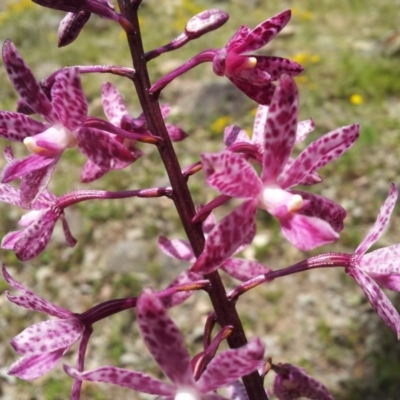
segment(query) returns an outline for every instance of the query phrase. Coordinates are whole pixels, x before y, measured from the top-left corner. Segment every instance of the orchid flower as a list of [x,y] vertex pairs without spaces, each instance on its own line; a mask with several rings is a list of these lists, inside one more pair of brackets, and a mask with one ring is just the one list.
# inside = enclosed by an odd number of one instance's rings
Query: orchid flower
[[[38,311],[57,318],[55,319],[37,323],[27,328],[11,340],[11,344],[17,353],[23,356],[11,366],[8,372],[11,375],[15,375],[22,379],[30,381],[42,376],[54,368],[75,342],[79,341],[84,335],[90,335],[81,321],[70,311],[53,304],[41,298],[12,278],[3,265],[2,272],[5,280],[14,288],[22,292],[22,295],[11,295],[7,290],[6,295],[8,300],[20,306],[34,311]],[[84,353],[85,349],[81,346],[79,351]]]
[[143,373],[110,366],[101,367],[90,371],[80,372],[69,366],[65,366],[66,372],[74,378],[80,380],[109,383],[130,388],[139,392],[163,396],[167,399],[207,400],[220,400],[225,399],[214,391],[258,369],[263,362],[264,347],[258,338],[253,340],[241,348],[226,350],[217,355],[208,365],[206,369],[196,381],[193,375],[189,353],[184,343],[184,337],[167,313],[162,303],[151,290],[147,289],[139,296],[137,304],[137,320],[145,343],[154,358],[171,382],[169,383],[159,380]]
[[[359,125],[352,125],[334,130],[309,145],[294,161],[289,159],[296,140],[298,103],[297,88],[292,78],[286,76],[281,79],[280,84],[272,100],[264,126],[263,156],[261,178],[249,163],[241,156],[226,150],[216,154],[208,153],[202,155],[202,162],[207,178],[207,183],[225,195],[246,200],[242,205],[242,212],[246,212],[248,220],[254,220],[257,206],[264,209],[279,219],[284,236],[293,244],[301,250],[309,250],[334,241],[339,237],[338,233],[342,229],[345,212],[339,205],[321,196],[299,191],[293,192],[290,188],[306,181],[322,167],[342,154],[355,142],[359,135]],[[243,215],[240,220],[246,219]]]
[[273,385],[273,391],[276,397],[280,400],[293,400],[301,398],[305,398],[313,400],[334,400],[334,399],[325,386],[307,374],[305,370],[290,364],[278,364],[271,367],[276,373]]
[[152,86],[151,92],[158,92],[174,79],[201,63],[208,62],[213,62],[213,71],[219,76],[227,76],[235,86],[253,100],[260,104],[269,105],[275,90],[275,86],[272,82],[278,80],[282,75],[297,76],[303,71],[303,67],[297,63],[285,58],[255,55],[248,54],[262,48],[274,38],[287,24],[291,16],[291,11],[287,10],[261,23],[252,30],[246,26],[242,26],[232,37],[223,49],[210,49],[203,51],[183,65],[162,78]]
[[392,183],[390,188],[389,195],[380,210],[377,218],[374,224],[364,239],[357,248],[350,261],[351,265],[346,268],[346,273],[356,281],[377,313],[390,328],[395,331],[400,341],[400,315],[385,294],[377,284],[400,293],[400,244],[390,246],[365,254],[368,249],[379,239],[387,227],[392,213],[398,197],[398,188]]
[[79,149],[97,166],[101,168],[106,168],[119,163],[130,163],[133,157],[131,153],[122,145],[108,134],[100,130],[83,126],[87,116],[87,102],[81,87],[79,73],[76,68],[62,69],[57,75],[51,90],[51,102],[47,97],[11,41],[5,40],[2,53],[5,66],[12,83],[23,101],[34,111],[45,119],[46,123],[40,122],[23,114],[5,111],[0,112],[0,136],[13,141],[22,141],[33,154],[22,160],[14,160],[7,165],[3,171],[2,178],[3,184],[22,177],[21,194],[22,203],[27,206],[36,199],[48,184],[57,162],[65,149],[78,145]]
[[[270,272],[271,270],[267,267],[256,261],[252,261],[240,258],[229,258],[221,265],[221,269],[225,271],[226,273],[239,280],[244,281],[248,280],[256,276]],[[189,242],[181,239],[169,239],[164,236],[160,236],[158,243],[160,249],[164,254],[182,261],[187,261],[193,263],[197,260],[191,247]],[[216,225],[214,214],[210,214],[203,223],[203,231],[206,237],[210,234]],[[252,230],[242,245],[234,252],[237,253],[241,251],[251,243],[254,237],[255,230]]]
[[[262,164],[264,149],[264,144],[265,126],[269,108],[269,106],[259,105],[256,114],[251,139],[246,132],[237,125],[232,125],[225,128],[224,133],[224,142],[228,149],[236,153],[243,153],[255,159],[260,164]],[[295,144],[303,141],[307,138],[308,134],[314,130],[315,125],[313,119],[309,119],[298,122],[297,127]],[[321,182],[319,175],[316,172],[307,176],[302,184],[313,184]],[[289,158],[287,163],[285,169],[289,168],[294,159]]]
[[[0,247],[4,249],[13,250],[19,259],[23,261],[32,259],[42,252],[46,247],[49,241],[56,223],[58,219],[61,219],[64,233],[67,244],[72,247],[76,244],[76,240],[71,233],[64,214],[64,208],[59,206],[57,197],[45,189],[41,192],[35,201],[28,207],[23,204],[21,200],[21,194],[19,190],[8,184],[0,184],[0,201],[2,201],[29,210],[18,222],[22,229],[15,231],[9,233],[3,237]],[[13,161],[13,156],[10,148],[8,147],[5,152],[6,158]]]
[[41,6],[46,7],[52,9],[74,13],[78,13],[84,11],[96,14],[104,18],[110,19],[114,21],[119,22],[121,18],[120,14],[119,14],[114,11],[114,7],[111,1],[107,0],[31,0],[35,3]]
[[290,19],[291,15],[290,9],[276,15],[269,19],[264,21],[252,30],[246,26],[242,26],[232,37],[224,48],[220,49],[216,54],[213,60],[213,69],[216,74],[221,76],[225,75],[242,91],[253,100],[260,104],[269,105],[276,86],[271,82],[278,80],[283,73],[294,77],[301,73],[304,69],[297,63],[284,58],[276,57],[253,55],[249,55],[250,52],[260,49],[270,42],[286,25]]

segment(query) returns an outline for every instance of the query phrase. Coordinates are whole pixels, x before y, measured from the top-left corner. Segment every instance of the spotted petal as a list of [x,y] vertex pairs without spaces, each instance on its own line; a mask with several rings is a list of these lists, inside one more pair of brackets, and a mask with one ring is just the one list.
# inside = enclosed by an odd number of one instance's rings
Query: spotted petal
[[197,383],[199,388],[202,393],[206,393],[226,385],[236,380],[245,375],[248,375],[261,367],[263,363],[264,349],[262,342],[258,339],[254,339],[244,346],[237,349],[233,349],[227,350],[219,354],[208,364],[207,368],[203,373]]
[[261,48],[271,41],[287,24],[291,17],[291,10],[286,10],[264,21],[257,26],[251,31],[248,34],[245,40],[240,44],[233,47],[235,51],[239,54],[245,52],[247,53],[253,51],[257,50]]
[[108,82],[103,84],[101,90],[101,96],[104,112],[108,120],[114,125],[120,127],[120,123],[123,116],[128,114],[124,101],[121,95],[115,87],[115,86]]
[[80,129],[78,133],[78,145],[80,150],[94,163],[103,168],[116,169],[116,165],[118,162],[118,169],[125,167],[134,161],[136,159],[129,150],[107,133],[94,128],[89,128],[85,127]]
[[50,123],[57,121],[53,112],[51,104],[30,70],[17,50],[14,45],[10,40],[5,40],[2,50],[3,61],[8,74],[16,90],[24,102],[37,113],[43,116]]
[[192,268],[193,271],[203,274],[207,274],[213,272],[225,262],[243,244],[250,233],[254,229],[256,209],[256,204],[252,199],[243,203],[219,222],[213,229],[208,236],[206,240],[205,247],[202,254],[196,261]]
[[392,213],[397,200],[398,194],[398,190],[395,184],[391,182],[390,190],[387,198],[384,203],[380,209],[378,216],[373,226],[368,233],[364,239],[357,248],[355,252],[355,256],[359,256],[363,254],[381,237],[388,225],[390,217]]
[[88,105],[81,84],[78,68],[68,68],[60,71],[57,75],[51,93],[54,109],[59,119],[65,127],[72,131],[76,130],[83,125],[87,116]]
[[46,130],[48,126],[40,121],[37,121],[25,115],[19,113],[4,111],[0,111],[0,136],[8,140],[13,141],[22,142],[26,137],[35,135],[42,132]]
[[22,295],[12,295],[6,290],[6,295],[9,301],[20,306],[34,311],[38,311],[58,318],[70,318],[74,315],[71,311],[64,309],[49,302],[45,300],[38,296],[13,278],[11,276],[3,264],[2,269],[2,273],[4,278],[9,285],[15,289],[22,291]]
[[264,152],[263,157],[262,174],[261,178],[264,183],[275,182],[277,177],[282,171],[292,151],[296,139],[298,104],[298,93],[296,85],[292,78],[284,76],[281,80],[272,100],[268,113],[265,129]]
[[149,289],[143,291],[139,297],[137,303],[137,313],[139,326],[143,336],[143,340],[156,361],[169,379],[177,385],[182,386],[194,387],[194,381],[192,373],[189,353],[185,345],[183,335],[168,315],[161,301]]
[[363,271],[359,268],[349,268],[347,272],[350,277],[354,278],[368,299],[374,309],[387,325],[396,333],[399,340],[400,340],[400,316],[386,295],[368,274]]
[[67,374],[78,380],[85,381],[111,383],[117,385],[130,388],[144,393],[167,396],[175,394],[175,388],[171,384],[163,382],[148,375],[138,372],[111,366],[105,366],[90,371],[80,372],[76,369],[65,365],[64,368]]
[[223,151],[219,153],[205,153],[201,155],[201,159],[204,170],[207,176],[207,183],[214,188],[220,191],[222,194],[238,198],[256,198],[262,189],[262,184],[255,171],[251,165],[239,155],[228,151]]

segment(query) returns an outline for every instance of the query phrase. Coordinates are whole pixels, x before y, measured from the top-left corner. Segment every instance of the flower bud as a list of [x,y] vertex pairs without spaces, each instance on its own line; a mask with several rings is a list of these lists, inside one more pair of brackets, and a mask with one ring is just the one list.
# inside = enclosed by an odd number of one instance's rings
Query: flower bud
[[185,32],[188,38],[193,39],[200,37],[204,34],[217,29],[223,25],[229,18],[229,14],[217,9],[208,9],[192,17],[187,23],[185,27]]

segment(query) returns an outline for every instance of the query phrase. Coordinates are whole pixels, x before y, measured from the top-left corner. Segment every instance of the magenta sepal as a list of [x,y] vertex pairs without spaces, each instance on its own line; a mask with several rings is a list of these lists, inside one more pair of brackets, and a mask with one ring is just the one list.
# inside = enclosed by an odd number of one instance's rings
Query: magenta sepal
[[272,367],[276,374],[273,385],[273,391],[279,400],[293,400],[301,398],[305,398],[313,400],[335,400],[326,387],[306,373],[304,369],[298,367],[290,364],[279,364]]
[[256,207],[256,203],[252,200],[244,202],[220,221],[211,231],[207,237],[203,252],[192,266],[191,270],[197,273],[208,274],[214,271],[219,267],[241,247],[247,240],[252,231],[254,233]]
[[243,347],[224,351],[215,357],[209,364],[206,370],[196,383],[193,376],[189,354],[184,344],[184,339],[180,331],[167,314],[163,304],[151,290],[145,289],[139,297],[137,304],[137,319],[146,345],[158,364],[171,381],[171,383],[164,382],[142,373],[111,366],[101,367],[91,371],[80,372],[69,366],[64,366],[65,371],[75,379],[110,383],[127,387],[140,392],[164,396],[171,396],[171,399],[182,393],[190,393],[193,397],[208,400],[225,399],[214,391],[258,369],[263,363],[264,347],[259,339],[255,339]]
[[85,328],[81,321],[71,312],[55,305],[45,300],[38,296],[11,277],[3,265],[2,270],[3,277],[13,288],[21,291],[22,295],[11,295],[7,290],[6,293],[8,300],[20,306],[31,310],[45,313],[59,319],[40,322],[29,327],[12,339],[11,343],[16,352],[23,356],[19,360],[12,365],[9,370],[9,374],[18,376],[19,378],[27,380],[32,380],[44,375],[56,366],[64,354],[68,351],[71,346],[81,338]]
[[351,259],[351,265],[345,269],[347,274],[355,280],[366,295],[372,306],[385,323],[396,333],[400,341],[400,316],[389,299],[374,280],[384,287],[400,292],[400,276],[399,245],[390,246],[385,248],[376,250],[368,254],[364,254],[382,235],[388,225],[390,217],[394,209],[398,196],[398,188],[391,182],[390,190],[387,198],[380,210],[377,218],[374,224],[356,250]]
[[[258,275],[267,273],[271,271],[269,268],[255,261],[251,261],[239,258],[234,258],[230,257],[224,261],[220,268],[226,272],[226,273],[239,280],[246,281]],[[160,235],[158,243],[159,247],[162,252],[170,257],[183,261],[186,261],[194,263],[196,260],[195,256],[189,242],[181,239],[169,239]],[[211,213],[203,223],[203,231],[206,237],[207,238],[216,225],[215,217]],[[242,242],[241,246],[238,247],[234,253],[238,253],[250,244],[252,243],[256,232],[254,225]]]

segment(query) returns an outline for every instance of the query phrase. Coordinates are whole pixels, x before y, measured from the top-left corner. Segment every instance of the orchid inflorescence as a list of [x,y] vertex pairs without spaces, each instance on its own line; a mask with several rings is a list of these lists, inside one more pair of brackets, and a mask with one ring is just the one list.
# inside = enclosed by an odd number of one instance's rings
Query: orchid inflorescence
[[[326,400],[334,398],[328,389],[297,366],[286,363],[273,364],[260,338],[247,339],[235,305],[240,296],[259,285],[287,275],[317,268],[340,267],[356,281],[379,316],[400,337],[400,316],[380,287],[400,292],[400,243],[366,253],[387,227],[398,196],[397,186],[391,182],[389,193],[372,228],[353,254],[327,253],[314,256],[277,271],[257,261],[234,256],[254,241],[258,209],[279,220],[282,235],[299,250],[308,251],[338,240],[346,214],[344,207],[314,191],[298,190],[297,185],[316,186],[321,180],[320,169],[346,152],[359,139],[359,124],[343,126],[321,136],[294,157],[293,150],[314,128],[314,120],[298,121],[299,95],[294,77],[304,71],[300,65],[290,59],[252,54],[273,40],[290,20],[291,12],[287,10],[262,22],[253,29],[242,25],[223,48],[205,50],[154,83],[150,83],[146,65],[153,59],[175,50],[221,26],[228,20],[228,13],[215,9],[206,10],[189,19],[183,33],[168,43],[145,53],[142,48],[138,14],[140,2],[119,0],[119,11],[107,0],[33,0],[39,5],[66,12],[58,31],[60,47],[73,43],[93,13],[118,25],[126,32],[134,68],[111,66],[69,66],[56,71],[46,79],[38,81],[11,40],[5,40],[2,49],[3,64],[19,97],[16,112],[0,111],[0,136],[12,142],[23,143],[31,154],[21,159],[16,159],[10,145],[3,150],[6,163],[1,175],[0,200],[28,211],[19,221],[21,229],[4,235],[1,244],[2,249],[13,250],[21,262],[36,258],[48,245],[57,221],[61,220],[67,245],[73,247],[76,243],[66,220],[65,209],[83,201],[109,199],[164,197],[173,201],[188,240],[158,236],[158,246],[163,253],[190,265],[164,289],[159,291],[146,287],[134,297],[108,300],[79,313],[65,309],[40,297],[13,278],[3,265],[2,274],[7,283],[21,294],[6,293],[7,299],[18,306],[50,315],[52,319],[29,326],[10,342],[20,357],[9,369],[9,373],[25,380],[37,379],[52,370],[75,343],[80,343],[75,367],[64,363],[64,370],[73,380],[70,399],[79,400],[83,381],[102,382],[126,387],[135,391],[177,400],[264,400],[272,393],[280,400],[301,398]],[[210,62],[215,75],[227,78],[241,91],[258,104],[252,137],[235,124],[226,127],[220,152],[200,154],[197,163],[181,170],[172,143],[189,137],[183,129],[163,121],[169,116],[170,106],[158,104],[159,93],[172,81],[198,65]],[[163,160],[171,185],[116,192],[82,189],[56,196],[47,188],[65,149],[75,148],[87,158],[80,176],[82,184],[98,180],[110,171],[130,168],[144,153],[141,148],[147,144],[155,146]],[[86,349],[97,322],[122,311],[136,309],[137,323],[146,346],[168,380],[161,380],[146,373],[109,365],[85,371]],[[196,290],[206,291],[212,304],[204,329],[203,350],[191,358],[183,334],[168,314],[168,309],[180,305]],[[88,103],[79,77],[85,73],[111,73],[128,79],[135,87],[143,112],[135,117],[129,114],[123,98],[115,86],[106,81],[101,88],[101,99],[106,119],[88,115]],[[206,175],[206,183],[220,193],[214,200],[196,209],[188,185],[189,177],[202,170]],[[218,221],[212,211],[232,199],[238,200],[234,209]],[[222,270],[241,282],[227,294],[218,270]],[[264,388],[263,379],[268,372],[276,374],[272,389]],[[217,351],[224,339],[230,349]],[[219,332],[213,335],[215,324],[220,326]]]

